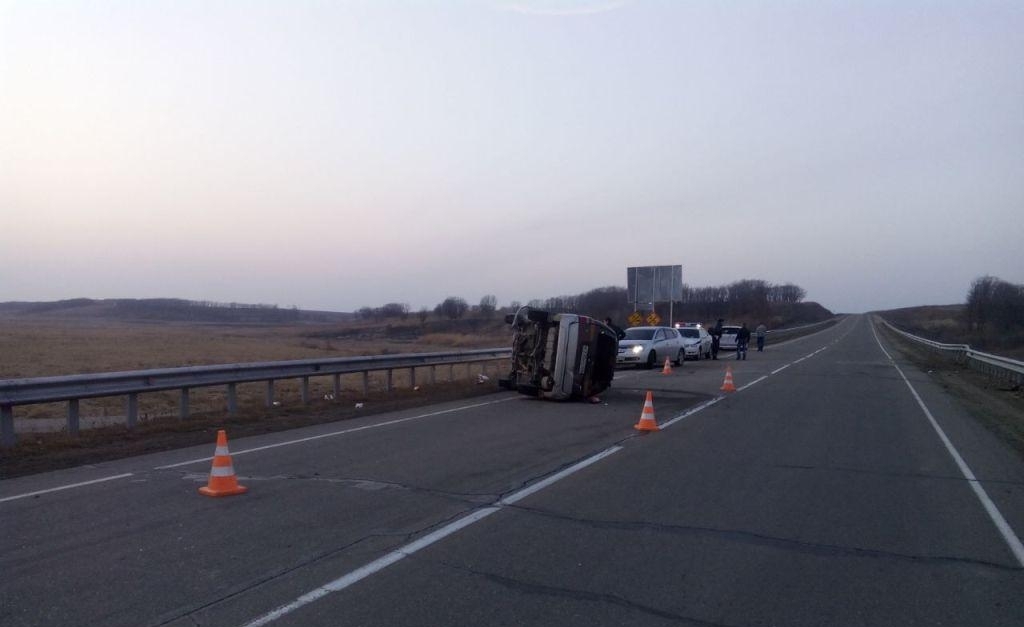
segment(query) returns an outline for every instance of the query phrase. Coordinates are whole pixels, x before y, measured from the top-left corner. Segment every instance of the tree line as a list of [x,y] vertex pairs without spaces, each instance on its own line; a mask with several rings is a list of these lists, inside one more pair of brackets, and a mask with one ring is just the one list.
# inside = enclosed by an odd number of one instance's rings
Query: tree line
[[[466,317],[483,318],[491,318],[498,311],[497,298],[493,295],[484,295],[476,306],[471,306],[463,297],[449,296],[431,310],[425,307],[420,309],[415,315],[423,323],[431,313],[438,317],[454,320]],[[393,302],[379,307],[364,306],[357,310],[356,314],[361,318],[367,320],[407,319],[412,314],[410,304]]]
[[227,303],[166,298],[152,299],[113,299],[115,315],[145,319],[215,322],[256,322],[269,323],[292,322],[300,319],[300,312],[297,307],[283,308],[270,304],[259,304]]
[[[720,318],[751,317],[767,322],[802,302],[807,292],[799,286],[789,283],[776,285],[760,279],[745,279],[721,286],[697,287],[683,285],[682,300],[672,304],[676,320],[711,321]],[[573,295],[567,295],[527,301],[530,307],[552,311],[584,314],[603,319],[608,316],[620,322],[635,310],[629,302],[625,287],[608,286]],[[522,304],[516,300],[500,308],[494,295],[485,295],[477,305],[470,305],[463,297],[449,296],[431,310],[425,307],[415,314],[423,323],[432,312],[436,317],[454,320],[465,318],[491,318],[498,312],[515,312]],[[413,313],[408,303],[388,303],[379,307],[362,307],[356,313],[365,320],[406,319]],[[659,303],[658,313],[667,317],[669,307],[667,303]],[[640,309],[646,311],[648,305],[641,305]]]
[[984,276],[973,280],[968,292],[964,312],[964,319],[969,331],[981,334],[996,332],[1024,331],[1024,285],[1011,283],[993,276]]
[[[663,324],[681,321],[710,322],[718,318],[733,319],[750,318],[765,322],[785,322],[792,316],[794,307],[802,302],[807,292],[799,286],[789,283],[776,285],[760,279],[745,279],[725,285],[702,287],[682,285],[682,300],[673,302],[671,308],[675,320],[667,320],[669,303],[658,303],[655,310],[663,319]],[[647,312],[651,306],[643,303],[634,306],[628,302],[627,289],[620,287],[603,287],[582,294],[529,301],[530,306],[544,309],[586,314],[601,318],[610,317],[614,320],[624,320],[635,310]],[[821,309],[827,315],[831,313]]]

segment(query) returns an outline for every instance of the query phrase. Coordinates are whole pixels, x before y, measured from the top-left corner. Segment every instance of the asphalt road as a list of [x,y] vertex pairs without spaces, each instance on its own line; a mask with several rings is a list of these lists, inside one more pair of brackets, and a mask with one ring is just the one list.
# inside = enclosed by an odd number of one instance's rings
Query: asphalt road
[[[877,339],[867,317],[859,316],[811,336],[750,353],[748,361],[690,361],[667,376],[655,371],[621,371],[601,404],[549,403],[506,392],[469,401],[230,441],[234,465],[248,494],[215,500],[196,494],[207,478],[213,445],[0,482],[0,625],[221,626],[428,625],[1024,625],[1024,464],[927,378]],[[634,431],[646,390],[652,390],[659,432],[644,435]],[[738,391],[724,397],[719,391],[726,366],[732,366]]]

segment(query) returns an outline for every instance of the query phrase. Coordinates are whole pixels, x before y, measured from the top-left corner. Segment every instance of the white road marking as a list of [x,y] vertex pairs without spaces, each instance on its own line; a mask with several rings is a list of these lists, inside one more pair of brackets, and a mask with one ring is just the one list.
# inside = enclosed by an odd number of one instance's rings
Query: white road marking
[[746,384],[742,386],[736,390],[738,392],[748,388],[766,379],[769,375],[765,375]]
[[[465,406],[398,419],[313,436],[232,452],[232,457],[260,451],[303,443],[311,441],[373,429],[444,414],[491,405],[516,399],[519,397],[511,397]],[[155,470],[164,470],[212,460],[212,456],[156,467]]]
[[711,406],[724,399],[726,396],[719,396],[693,407],[682,414],[666,422],[660,426],[661,429],[665,429],[680,421],[701,411]]
[[930,423],[991,519],[1020,565],[1024,568],[1024,546],[975,476],[973,472],[959,453],[936,420],[916,390],[888,352],[884,348],[872,323],[871,329],[880,348],[900,375]]
[[560,480],[621,450],[624,447],[618,446],[613,446],[549,477],[543,480],[525,488],[501,500],[499,504],[506,505],[513,504],[547,487]]
[[313,590],[282,606],[247,623],[243,627],[261,627],[332,593],[340,591],[437,542],[501,510],[504,506],[512,504],[557,482],[621,450],[622,446],[613,446],[551,476],[537,483],[527,487],[501,500],[497,504],[479,509],[417,540],[395,550],[359,568]]
[[125,473],[120,475],[111,476],[93,480],[70,484],[42,490],[1,498],[0,503],[60,491],[124,478],[132,476],[135,473]]
[[315,589],[280,607],[246,624],[245,627],[259,627],[270,623],[302,607],[320,599],[332,593],[340,591],[440,540],[502,509],[493,506],[480,509],[416,541],[398,549],[343,576]]

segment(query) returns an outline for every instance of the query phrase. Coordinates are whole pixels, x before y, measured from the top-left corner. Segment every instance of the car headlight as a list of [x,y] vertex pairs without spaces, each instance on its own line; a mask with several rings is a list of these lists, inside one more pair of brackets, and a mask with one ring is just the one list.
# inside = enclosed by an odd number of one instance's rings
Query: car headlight
[[631,347],[631,352],[635,354],[640,354],[643,350],[643,346],[639,345],[638,345]]

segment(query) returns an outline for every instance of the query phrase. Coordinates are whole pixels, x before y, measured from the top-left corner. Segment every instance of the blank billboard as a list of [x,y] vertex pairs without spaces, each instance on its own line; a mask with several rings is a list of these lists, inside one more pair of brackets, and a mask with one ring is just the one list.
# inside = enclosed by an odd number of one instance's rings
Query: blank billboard
[[671,266],[655,266],[633,267],[627,268],[627,288],[629,303],[650,303],[678,301],[682,301],[682,265],[673,265]]

